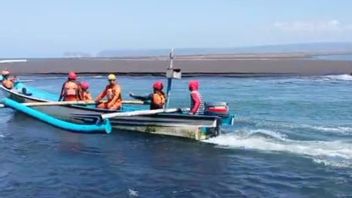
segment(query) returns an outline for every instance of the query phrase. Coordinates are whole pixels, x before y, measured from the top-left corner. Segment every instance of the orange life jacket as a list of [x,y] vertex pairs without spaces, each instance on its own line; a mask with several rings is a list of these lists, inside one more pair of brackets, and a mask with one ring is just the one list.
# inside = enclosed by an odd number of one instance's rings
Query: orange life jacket
[[157,93],[153,93],[151,101],[151,109],[160,109],[164,107],[166,100],[166,98],[164,94],[160,92],[155,92]]
[[112,103],[118,102],[122,102],[121,89],[119,85],[115,84],[116,85],[107,85],[102,93],[98,96],[96,100],[101,100],[106,97],[107,99],[107,103],[114,102]]
[[83,91],[82,96],[82,100],[84,101],[88,101],[93,100],[91,94],[90,95],[89,91]]
[[65,101],[79,100],[79,84],[78,86],[77,82],[71,81],[67,81],[64,86],[63,94],[64,100]]
[[120,102],[122,99],[121,93],[121,89],[119,85],[115,85],[113,86],[107,86],[106,89],[106,93],[107,101],[110,102],[114,100],[114,102]]
[[119,85],[115,84],[116,85],[107,85],[102,93],[98,96],[96,100],[99,101],[103,99],[105,96],[107,99],[108,100],[100,104],[96,107],[101,108],[115,110],[120,109],[122,104],[122,100],[121,89]]
[[2,85],[6,88],[8,89],[12,89],[14,84],[12,80],[8,79],[6,79],[2,81]]

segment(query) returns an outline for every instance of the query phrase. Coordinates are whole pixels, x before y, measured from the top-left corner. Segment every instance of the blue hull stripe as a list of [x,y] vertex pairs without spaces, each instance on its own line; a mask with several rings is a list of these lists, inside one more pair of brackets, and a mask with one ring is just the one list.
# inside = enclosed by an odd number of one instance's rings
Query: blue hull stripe
[[80,124],[73,123],[61,120],[31,108],[24,105],[8,98],[4,98],[1,102],[5,105],[11,108],[26,114],[44,122],[59,128],[66,130],[77,132],[86,133],[90,133],[103,132],[110,133],[112,129],[111,125],[109,120],[106,120],[100,124],[95,124],[97,125],[92,124],[88,125]]

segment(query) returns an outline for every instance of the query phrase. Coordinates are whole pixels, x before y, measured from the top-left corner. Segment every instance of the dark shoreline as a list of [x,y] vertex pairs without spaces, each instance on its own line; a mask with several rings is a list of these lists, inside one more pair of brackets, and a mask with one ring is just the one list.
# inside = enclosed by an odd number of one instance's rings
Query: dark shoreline
[[[279,73],[281,74],[273,73],[215,73],[217,74],[211,73],[184,73],[183,72],[182,77],[188,78],[193,77],[216,77],[220,76],[221,77],[238,78],[261,77],[279,77],[298,76],[313,76],[311,75],[305,75],[290,73]],[[138,77],[142,76],[147,77],[165,77],[165,72],[163,73],[118,73],[119,76],[123,76]],[[66,73],[16,73],[16,75],[25,76],[65,76],[68,74]],[[79,72],[78,74],[81,76],[104,76],[110,74],[108,73],[93,73]]]
[[[346,60],[337,61],[335,60],[319,60],[291,57],[294,55],[279,56],[274,54],[264,55],[260,55],[247,57],[236,55],[213,55],[191,56],[180,56],[175,58],[175,67],[182,69],[183,76],[224,76],[235,77],[268,76],[291,76],[304,75],[302,76],[341,74],[352,73],[352,61]],[[60,75],[65,74],[69,71],[75,71],[83,75],[104,75],[108,73],[116,73],[120,75],[137,76],[164,76],[169,63],[168,57],[136,57],[134,58],[63,58],[41,59],[27,59],[28,62],[0,63],[0,69],[8,69],[13,73],[17,75]]]

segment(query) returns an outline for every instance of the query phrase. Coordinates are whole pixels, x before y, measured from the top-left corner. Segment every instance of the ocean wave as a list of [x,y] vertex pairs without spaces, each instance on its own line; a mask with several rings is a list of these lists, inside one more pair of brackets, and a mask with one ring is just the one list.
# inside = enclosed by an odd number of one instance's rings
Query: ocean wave
[[352,126],[343,126],[323,125],[314,125],[304,124],[292,123],[280,122],[263,120],[257,121],[246,121],[244,118],[241,122],[248,125],[249,126],[254,126],[258,128],[268,128],[273,129],[271,128],[278,129],[289,129],[293,130],[298,129],[307,130],[305,129],[312,130],[317,131],[317,132],[334,134],[347,135],[352,135]]
[[249,149],[267,152],[285,152],[300,155],[311,158],[315,162],[331,166],[342,167],[352,167],[352,143],[341,141],[304,141],[288,139],[285,135],[274,131],[258,129],[258,130],[241,131],[238,133],[221,135],[217,137],[206,140],[203,142],[211,143],[223,147],[232,148]]
[[318,132],[325,133],[327,133],[335,135],[352,135],[352,127],[340,126],[321,126],[307,125],[301,124],[303,125],[291,125],[290,128],[293,129],[307,129],[314,130]]
[[352,79],[352,75],[348,74],[343,74],[339,75],[327,75],[323,77],[324,79],[329,80],[338,80],[351,81]]
[[316,130],[326,132],[330,132],[344,134],[344,135],[348,134],[352,134],[352,127],[333,127],[317,126],[307,126],[307,128],[315,129]]
[[252,130],[241,130],[236,134],[237,136],[242,138],[257,137],[261,137],[266,138],[279,140],[283,141],[286,140],[287,136],[285,134],[279,133],[275,131],[264,129],[256,129]]
[[337,135],[352,135],[352,127],[340,126],[325,126],[307,125],[302,124],[300,125],[289,125],[286,127],[293,129],[308,129],[323,133],[327,133]]

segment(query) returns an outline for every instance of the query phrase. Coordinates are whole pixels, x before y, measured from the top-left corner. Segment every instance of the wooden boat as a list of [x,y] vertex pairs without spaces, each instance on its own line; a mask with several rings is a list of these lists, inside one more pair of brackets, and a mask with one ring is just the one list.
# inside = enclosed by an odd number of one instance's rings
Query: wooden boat
[[[188,115],[181,112],[177,112],[173,113],[160,113],[151,115],[121,116],[110,118],[110,122],[113,129],[127,131],[134,131],[154,134],[174,136],[200,140],[206,139],[215,136],[219,135],[221,126],[228,125],[232,125],[234,117],[231,115],[225,117],[204,115]],[[117,112],[102,109],[98,109],[93,105],[64,105],[44,106],[39,106],[28,107],[30,108],[43,113],[51,117],[75,124],[90,125],[100,124],[102,115]],[[10,99],[19,103],[35,103],[42,102],[57,101],[57,96],[48,92],[28,86],[25,84],[20,82],[15,84],[14,88],[10,90],[0,86],[0,88],[6,95]],[[129,104],[124,104],[120,112],[133,112],[137,110],[147,110],[149,106],[145,105]]]

